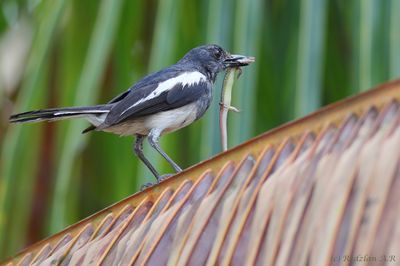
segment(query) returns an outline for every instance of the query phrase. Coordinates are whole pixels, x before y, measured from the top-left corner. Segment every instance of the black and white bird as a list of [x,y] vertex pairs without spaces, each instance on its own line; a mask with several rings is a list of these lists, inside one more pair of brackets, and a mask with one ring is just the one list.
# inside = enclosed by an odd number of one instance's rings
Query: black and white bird
[[159,180],[161,176],[143,153],[143,141],[147,136],[150,145],[160,153],[171,165],[177,173],[183,170],[162,150],[159,144],[159,138],[163,134],[175,131],[188,125],[202,117],[212,101],[212,87],[218,73],[229,67],[238,67],[247,65],[252,62],[252,58],[239,55],[231,55],[218,45],[203,45],[191,50],[175,64],[147,76],[119,95],[106,104],[93,106],[45,109],[15,114],[10,117],[11,123],[46,121],[80,117],[88,120],[93,125],[83,131],[85,133],[92,130],[109,132],[120,135],[132,135],[137,137],[133,148],[136,154],[155,176]]

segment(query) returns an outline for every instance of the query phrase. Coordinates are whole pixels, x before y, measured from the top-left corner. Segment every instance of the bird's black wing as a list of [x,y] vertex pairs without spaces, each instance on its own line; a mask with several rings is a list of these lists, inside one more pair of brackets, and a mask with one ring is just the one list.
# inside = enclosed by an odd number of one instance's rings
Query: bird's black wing
[[[131,90],[129,94],[120,101],[116,103],[107,116],[104,124],[108,126],[114,125],[124,121],[130,119],[153,114],[159,112],[170,110],[181,107],[187,104],[195,101],[211,90],[211,83],[204,80],[194,84],[182,86],[182,83],[177,83],[171,88],[163,92],[156,96],[151,97],[151,94],[156,90],[158,83],[149,85]],[[145,98],[150,95],[148,99]]]
[[145,87],[149,88],[153,86],[151,85],[157,84],[182,73],[185,69],[182,69],[182,67],[176,64],[168,67],[157,72],[150,74],[143,78],[127,90],[121,93],[109,101],[108,104],[114,104],[121,101],[126,97],[131,94],[131,92]]
[[108,104],[112,104],[120,101],[126,97],[131,91],[131,88],[126,91],[122,93],[121,93],[108,102]]

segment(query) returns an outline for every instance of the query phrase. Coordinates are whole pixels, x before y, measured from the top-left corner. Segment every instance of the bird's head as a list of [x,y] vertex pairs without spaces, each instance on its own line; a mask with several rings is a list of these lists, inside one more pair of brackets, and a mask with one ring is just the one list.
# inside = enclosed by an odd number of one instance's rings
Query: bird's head
[[253,62],[254,62],[254,58],[240,55],[233,55],[228,52],[218,45],[213,44],[211,45],[205,45],[197,47],[191,50],[182,58],[181,62],[190,62],[195,65],[199,67],[210,75],[213,80],[218,73],[224,70],[229,67],[238,67],[245,66]]

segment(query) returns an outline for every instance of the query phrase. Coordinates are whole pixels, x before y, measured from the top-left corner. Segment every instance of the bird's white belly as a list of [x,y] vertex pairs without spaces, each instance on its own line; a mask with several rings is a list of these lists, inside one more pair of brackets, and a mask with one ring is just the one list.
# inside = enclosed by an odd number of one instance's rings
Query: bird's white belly
[[121,135],[136,135],[134,134],[148,135],[151,129],[159,129],[162,133],[162,134],[175,131],[188,125],[195,121],[197,112],[196,107],[196,102],[179,108],[142,117],[126,121],[120,124],[116,125],[103,129],[105,131]]

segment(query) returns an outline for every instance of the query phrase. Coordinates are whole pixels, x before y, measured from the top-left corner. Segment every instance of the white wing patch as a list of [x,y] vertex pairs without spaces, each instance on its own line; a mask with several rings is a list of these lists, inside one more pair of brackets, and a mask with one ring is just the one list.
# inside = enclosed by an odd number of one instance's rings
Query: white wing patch
[[146,97],[141,99],[122,112],[121,115],[143,102],[150,100],[157,97],[162,93],[170,90],[176,86],[178,84],[182,84],[183,88],[187,85],[192,85],[200,83],[201,81],[205,81],[206,79],[205,75],[197,71],[193,72],[186,72],[176,77],[167,80],[158,84],[157,88],[147,96]]

